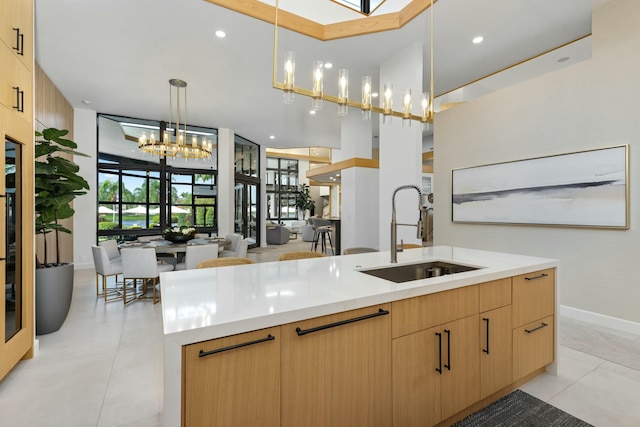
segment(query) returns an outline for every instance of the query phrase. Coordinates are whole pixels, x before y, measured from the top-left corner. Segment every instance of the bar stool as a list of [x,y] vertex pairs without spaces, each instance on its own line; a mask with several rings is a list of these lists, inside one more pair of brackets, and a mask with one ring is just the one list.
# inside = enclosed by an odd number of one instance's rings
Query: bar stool
[[327,249],[326,243],[327,237],[332,251],[332,255],[336,255],[335,254],[333,246],[331,239],[331,235],[333,231],[330,221],[319,218],[311,218],[312,224],[314,228],[314,237],[311,250],[316,252],[319,241],[321,242],[321,251],[324,255]]

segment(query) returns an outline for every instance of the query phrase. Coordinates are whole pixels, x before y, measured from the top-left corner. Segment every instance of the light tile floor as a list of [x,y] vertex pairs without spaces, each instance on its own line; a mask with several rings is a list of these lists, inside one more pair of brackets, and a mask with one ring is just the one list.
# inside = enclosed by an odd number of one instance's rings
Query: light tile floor
[[[119,302],[104,303],[95,298],[95,276],[93,270],[77,270],[75,277],[74,294],[70,313],[63,327],[57,332],[39,337],[39,352],[36,358],[22,362],[0,382],[0,427],[108,427],[162,427],[162,342],[161,307],[148,301],[137,301],[125,307]],[[527,392],[596,426],[640,426],[640,372],[637,366],[630,364],[636,359],[640,337],[597,328],[583,323],[560,318],[559,376],[543,374],[521,388]],[[249,256],[259,262],[276,261],[282,252],[309,249],[310,244],[299,239],[280,246],[271,246],[250,251]]]

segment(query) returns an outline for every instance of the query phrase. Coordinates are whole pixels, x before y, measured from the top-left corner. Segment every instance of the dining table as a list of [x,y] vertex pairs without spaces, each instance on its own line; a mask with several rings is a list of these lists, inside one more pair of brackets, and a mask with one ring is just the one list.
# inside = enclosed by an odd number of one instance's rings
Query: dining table
[[185,242],[173,242],[163,239],[157,239],[146,241],[140,241],[126,242],[119,245],[120,248],[154,248],[157,254],[176,254],[179,262],[180,262],[186,251],[188,246],[199,245],[217,244],[219,252],[231,245],[231,240],[221,237],[211,237],[207,238],[195,238]]

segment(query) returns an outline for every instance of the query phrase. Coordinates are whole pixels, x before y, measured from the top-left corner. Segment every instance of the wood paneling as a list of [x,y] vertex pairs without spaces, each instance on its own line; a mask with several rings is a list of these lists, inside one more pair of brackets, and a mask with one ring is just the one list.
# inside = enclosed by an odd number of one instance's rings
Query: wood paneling
[[[38,64],[34,65],[36,86],[35,89],[35,118],[36,130],[41,131],[46,128],[52,127],[56,128],[69,130],[68,139],[73,139],[73,108],[53,83],[44,72]],[[62,262],[73,262],[73,235],[59,232],[60,254],[60,258]],[[43,261],[43,235],[37,235],[37,255],[42,262],[55,262],[55,251],[50,250],[48,254],[48,260]],[[49,248],[55,248],[55,241],[53,233],[47,234],[47,244]],[[61,221],[61,225],[73,231],[73,218]],[[72,156],[64,154],[59,155],[70,159]]]

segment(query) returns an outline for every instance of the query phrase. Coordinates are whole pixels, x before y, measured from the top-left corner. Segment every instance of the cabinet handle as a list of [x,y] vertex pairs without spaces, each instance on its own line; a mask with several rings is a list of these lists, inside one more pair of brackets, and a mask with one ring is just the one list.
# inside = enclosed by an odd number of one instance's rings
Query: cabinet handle
[[532,333],[543,328],[547,327],[549,325],[543,322],[542,321],[541,325],[533,329],[529,330],[525,329],[525,332],[528,333]]
[[435,369],[438,373],[442,374],[442,337],[441,333],[436,332],[435,335],[438,336],[439,348],[438,355],[439,353],[439,367]]
[[23,56],[24,54],[24,34],[20,32],[20,28],[13,28],[14,31],[16,31],[16,46],[12,49],[17,51],[17,54]]
[[486,322],[486,349],[481,350],[488,355],[489,353],[489,323],[490,319],[488,318],[483,318],[482,320]]
[[199,357],[203,357],[214,354],[223,352],[240,348],[268,341],[275,340],[275,337],[270,334],[266,337],[261,339],[226,347],[206,352],[204,350],[200,350]]
[[337,322],[316,327],[304,330],[298,327],[295,329],[298,336],[300,336],[311,333],[331,328],[372,318],[380,316],[387,315],[390,313],[388,310],[379,309],[378,312],[358,317]]
[[530,280],[534,280],[546,277],[548,277],[548,274],[544,273],[541,274],[537,276],[529,277],[525,277],[525,280],[530,281]]
[[444,331],[447,335],[447,364],[443,365],[449,370],[451,370],[450,361],[450,334],[451,336],[450,330],[446,330]]
[[13,89],[16,90],[16,105],[12,107],[20,112],[24,112],[24,91],[20,90],[19,86],[13,87]]

